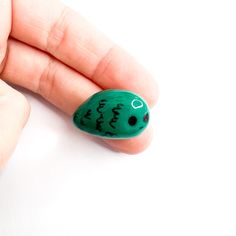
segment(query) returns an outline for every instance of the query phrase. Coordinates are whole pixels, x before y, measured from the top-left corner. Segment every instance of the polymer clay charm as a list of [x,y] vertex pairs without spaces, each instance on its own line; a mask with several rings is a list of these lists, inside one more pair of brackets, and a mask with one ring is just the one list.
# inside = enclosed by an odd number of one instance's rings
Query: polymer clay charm
[[90,134],[98,136],[109,139],[125,139],[137,136],[147,127],[149,120],[149,109],[147,103],[139,96],[129,91],[123,90],[105,90],[95,94],[81,105],[75,112],[73,116],[73,121],[76,127]]

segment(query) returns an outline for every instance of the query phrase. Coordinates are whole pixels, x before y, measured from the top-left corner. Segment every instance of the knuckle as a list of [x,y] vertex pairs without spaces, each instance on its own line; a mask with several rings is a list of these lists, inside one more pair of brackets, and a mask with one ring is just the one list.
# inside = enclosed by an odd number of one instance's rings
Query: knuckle
[[52,58],[50,58],[47,65],[44,70],[39,79],[38,84],[37,93],[39,94],[47,100],[50,100],[51,93],[54,87],[54,83],[56,76],[57,69],[57,65],[56,61]]
[[112,44],[108,49],[104,56],[100,59],[93,72],[91,76],[91,79],[96,82],[97,82],[98,78],[102,78],[103,76],[109,68],[109,67],[112,63],[113,56],[112,56],[116,50],[117,50],[118,46],[114,44]]
[[70,15],[71,11],[67,6],[63,6],[65,7],[63,8],[60,15],[53,25],[52,25],[50,30],[48,34],[46,45],[46,51],[53,53],[53,52],[57,51],[60,46],[62,43],[66,33],[68,25],[68,16]]

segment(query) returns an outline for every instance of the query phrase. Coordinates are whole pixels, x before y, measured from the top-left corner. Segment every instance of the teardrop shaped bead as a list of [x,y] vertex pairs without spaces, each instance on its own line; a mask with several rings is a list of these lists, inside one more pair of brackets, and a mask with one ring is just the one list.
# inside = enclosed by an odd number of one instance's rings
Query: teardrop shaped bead
[[129,91],[123,90],[105,90],[95,94],[81,105],[75,112],[73,116],[73,121],[76,127],[83,131],[88,133],[94,135],[109,139],[125,139],[134,137],[142,133],[147,126],[149,121],[149,109],[147,104],[144,99],[137,95]]

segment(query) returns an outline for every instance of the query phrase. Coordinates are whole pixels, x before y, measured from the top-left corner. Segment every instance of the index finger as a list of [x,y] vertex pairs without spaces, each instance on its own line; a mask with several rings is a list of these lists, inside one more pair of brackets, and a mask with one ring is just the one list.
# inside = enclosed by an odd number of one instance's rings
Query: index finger
[[79,15],[59,2],[54,0],[50,1],[44,0],[13,0],[13,20],[11,36],[30,45],[38,48],[47,52],[93,81],[104,89],[115,88],[131,90],[139,94],[146,99],[151,106],[156,102],[158,94],[156,83],[147,71],[130,56],[119,47],[115,45],[101,33],[95,29]]

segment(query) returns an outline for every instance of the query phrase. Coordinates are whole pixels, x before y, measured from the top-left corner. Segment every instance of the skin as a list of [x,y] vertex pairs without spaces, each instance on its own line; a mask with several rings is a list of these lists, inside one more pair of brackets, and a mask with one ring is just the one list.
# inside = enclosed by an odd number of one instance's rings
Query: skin
[[[59,2],[52,0],[0,0],[0,107],[0,165],[2,166],[10,156],[18,140],[20,133],[27,121],[30,111],[29,105],[24,96],[5,83],[15,84],[30,90],[40,95],[70,116],[82,102],[98,91],[111,88],[131,90],[145,98],[151,108],[156,103],[158,95],[157,85],[150,74],[144,68],[122,49],[98,31],[79,15]],[[113,148],[120,151],[133,154],[143,151],[151,141],[151,127],[141,135],[135,138],[127,140],[103,140]]]

